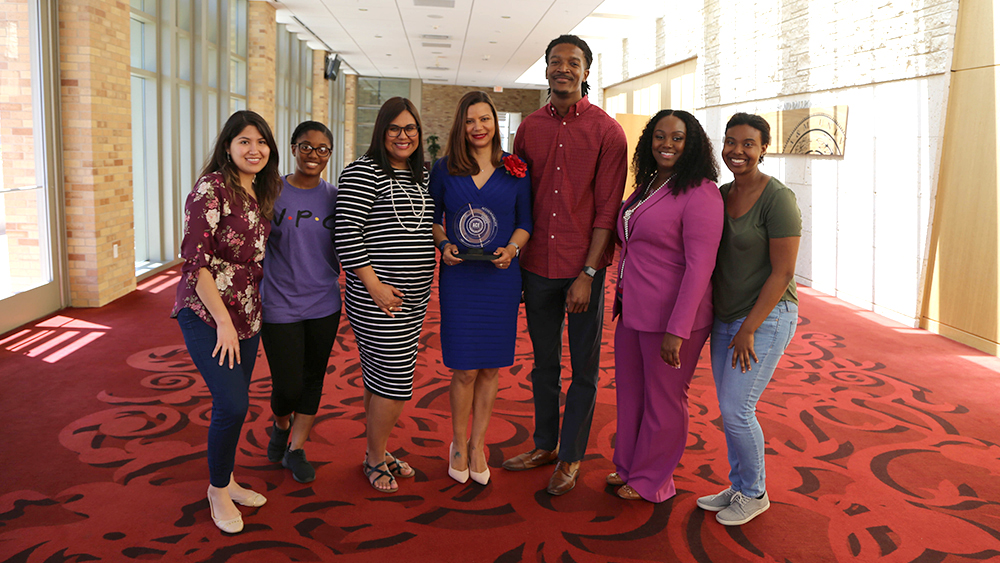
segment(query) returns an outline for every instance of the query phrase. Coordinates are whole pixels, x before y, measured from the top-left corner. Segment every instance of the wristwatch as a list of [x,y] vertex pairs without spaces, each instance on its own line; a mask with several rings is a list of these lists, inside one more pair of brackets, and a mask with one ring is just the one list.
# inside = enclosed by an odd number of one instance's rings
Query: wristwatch
[[517,243],[513,241],[508,241],[508,246],[512,245],[515,246],[515,250],[514,257],[518,257],[519,255],[520,247]]
[[584,266],[581,272],[592,278],[596,276],[597,271],[595,268],[588,266]]

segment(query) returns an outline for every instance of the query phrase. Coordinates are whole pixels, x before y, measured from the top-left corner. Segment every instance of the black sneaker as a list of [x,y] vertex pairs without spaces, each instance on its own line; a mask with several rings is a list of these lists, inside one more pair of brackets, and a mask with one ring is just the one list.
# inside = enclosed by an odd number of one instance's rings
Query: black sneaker
[[282,430],[277,427],[276,424],[272,423],[272,430],[269,443],[267,447],[267,457],[270,462],[277,462],[282,461],[285,452],[287,448],[291,429],[291,424],[288,429]]
[[293,450],[287,449],[281,462],[284,467],[290,469],[295,480],[300,483],[308,483],[314,480],[316,476],[315,470],[306,458],[304,449]]

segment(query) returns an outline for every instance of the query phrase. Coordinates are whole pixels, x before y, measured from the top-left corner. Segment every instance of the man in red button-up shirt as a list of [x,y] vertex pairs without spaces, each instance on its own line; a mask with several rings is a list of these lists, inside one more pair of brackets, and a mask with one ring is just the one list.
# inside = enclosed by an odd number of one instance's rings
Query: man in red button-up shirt
[[[534,232],[520,260],[524,275],[525,310],[534,352],[532,377],[535,412],[534,449],[504,462],[506,470],[524,470],[559,461],[546,491],[557,496],[573,489],[588,440],[596,396],[604,306],[604,284],[606,268],[611,262],[614,248],[611,239],[622,198],[627,171],[625,134],[619,124],[585,97],[589,87],[586,82],[593,57],[587,43],[574,35],[563,35],[549,43],[546,53],[546,76],[550,89],[550,103],[527,117],[519,126],[514,143],[514,152],[528,163],[532,181]],[[562,326],[568,312],[572,381],[567,391],[561,434],[559,415],[561,384]]]

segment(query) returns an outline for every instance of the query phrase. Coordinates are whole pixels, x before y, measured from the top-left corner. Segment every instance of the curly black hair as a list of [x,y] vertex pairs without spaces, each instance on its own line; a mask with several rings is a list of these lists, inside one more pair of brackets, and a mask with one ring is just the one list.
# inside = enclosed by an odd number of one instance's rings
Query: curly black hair
[[644,197],[650,182],[658,174],[657,164],[652,152],[652,140],[654,131],[659,121],[667,116],[672,115],[684,122],[686,129],[686,136],[684,149],[674,168],[676,176],[670,191],[675,195],[683,193],[688,189],[697,185],[704,179],[718,182],[719,169],[711,142],[698,120],[688,111],[665,109],[655,114],[647,123],[637,144],[632,162],[632,169],[635,180],[635,187],[639,198]]

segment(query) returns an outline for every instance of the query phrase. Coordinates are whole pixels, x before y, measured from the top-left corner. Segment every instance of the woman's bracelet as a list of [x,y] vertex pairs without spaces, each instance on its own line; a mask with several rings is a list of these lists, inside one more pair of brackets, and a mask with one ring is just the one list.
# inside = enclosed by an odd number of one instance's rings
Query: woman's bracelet
[[515,251],[514,256],[517,257],[519,256],[520,247],[517,243],[513,241],[508,241],[508,246],[512,245],[515,247]]
[[437,246],[438,249],[443,253],[446,245],[450,243],[448,239],[443,239]]

